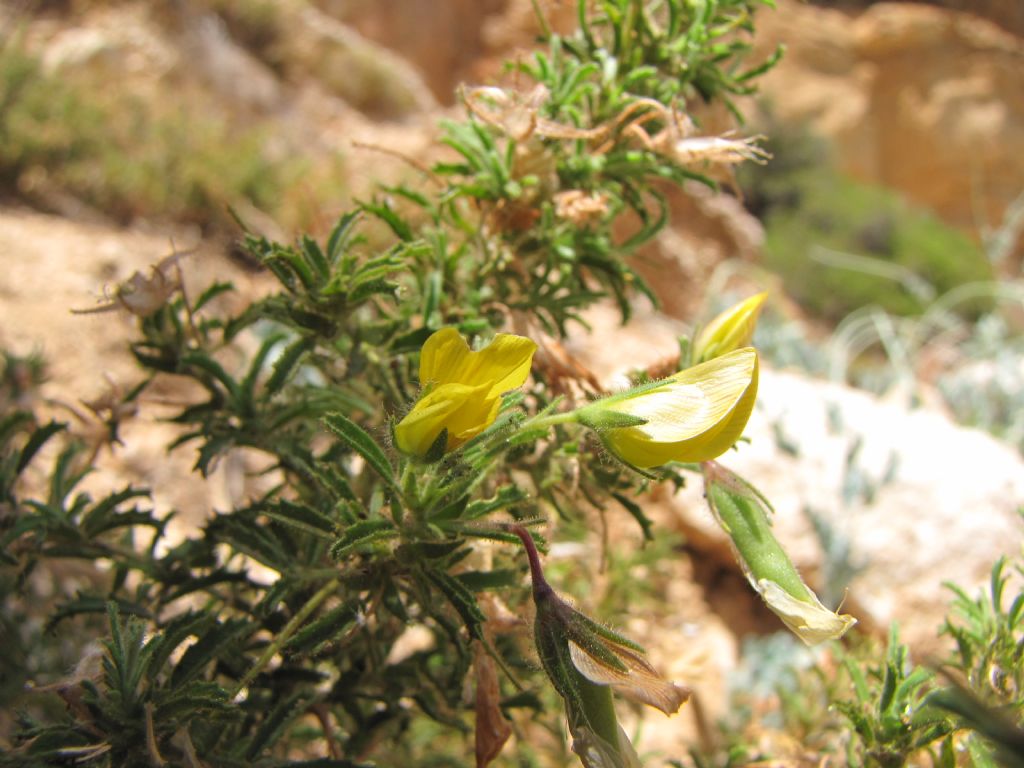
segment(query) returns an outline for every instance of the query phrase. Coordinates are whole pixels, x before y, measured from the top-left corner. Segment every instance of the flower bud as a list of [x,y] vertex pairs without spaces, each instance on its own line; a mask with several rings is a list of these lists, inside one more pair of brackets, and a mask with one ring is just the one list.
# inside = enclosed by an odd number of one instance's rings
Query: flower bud
[[749,484],[715,462],[706,462],[703,466],[706,498],[719,523],[730,538],[735,552],[747,579],[772,611],[808,646],[832,639],[838,639],[856,623],[856,618],[828,610],[802,580],[795,567],[771,532],[771,523],[762,498]]
[[698,335],[693,344],[693,362],[700,363],[718,357],[732,351],[749,345],[751,341],[761,309],[767,297],[767,293],[761,292],[731,307],[714,318]]

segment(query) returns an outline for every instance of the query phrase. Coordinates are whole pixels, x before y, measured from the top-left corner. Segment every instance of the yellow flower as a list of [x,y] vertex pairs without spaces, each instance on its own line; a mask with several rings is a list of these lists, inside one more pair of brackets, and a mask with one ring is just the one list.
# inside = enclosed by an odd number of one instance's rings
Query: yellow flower
[[527,338],[509,334],[497,334],[490,344],[474,353],[455,328],[449,327],[437,331],[428,338],[421,351],[419,377],[425,393],[406,416],[395,426],[395,437],[398,448],[406,453],[425,457],[442,433],[446,431],[445,452],[452,451],[481,432],[496,420],[502,393],[521,387],[528,377],[536,344]]
[[761,292],[731,307],[714,318],[700,333],[694,342],[692,359],[697,363],[704,362],[750,344],[761,309],[768,294]]
[[[758,380],[758,358],[756,350],[747,346],[682,371],[665,380],[599,401],[582,410],[579,421],[599,429],[608,449],[630,464],[643,469],[671,462],[702,462],[715,458],[730,448],[741,435],[750,415],[756,396]],[[635,419],[631,425],[617,426],[615,419]]]

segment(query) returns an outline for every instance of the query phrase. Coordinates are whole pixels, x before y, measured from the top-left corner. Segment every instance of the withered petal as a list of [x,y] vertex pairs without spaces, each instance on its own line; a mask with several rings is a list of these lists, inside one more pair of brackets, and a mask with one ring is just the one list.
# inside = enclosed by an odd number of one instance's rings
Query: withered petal
[[570,657],[577,670],[592,682],[601,685],[609,685],[617,693],[632,701],[655,707],[668,715],[674,714],[690,697],[690,690],[667,680],[640,654],[628,648],[609,642],[605,644],[629,670],[625,673],[610,667],[586,652],[580,645],[569,641]]

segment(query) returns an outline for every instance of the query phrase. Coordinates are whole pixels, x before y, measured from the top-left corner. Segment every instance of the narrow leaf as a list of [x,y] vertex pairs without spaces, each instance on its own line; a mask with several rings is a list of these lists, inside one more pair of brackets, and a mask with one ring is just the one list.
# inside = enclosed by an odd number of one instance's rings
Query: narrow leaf
[[426,570],[425,574],[445,595],[463,620],[471,636],[477,639],[483,640],[482,627],[486,617],[478,605],[472,592],[460,581],[446,572],[438,570]]
[[384,479],[394,492],[401,493],[393,475],[393,469],[385,453],[378,443],[361,427],[340,413],[332,413],[324,416],[323,423],[347,445],[362,456],[373,470]]
[[322,538],[334,539],[336,531],[335,523],[328,517],[308,506],[285,500],[281,500],[270,506],[264,508],[264,514],[274,520]]
[[398,537],[398,532],[390,522],[381,518],[358,522],[348,527],[342,536],[331,548],[331,557],[338,561],[363,547],[378,541]]

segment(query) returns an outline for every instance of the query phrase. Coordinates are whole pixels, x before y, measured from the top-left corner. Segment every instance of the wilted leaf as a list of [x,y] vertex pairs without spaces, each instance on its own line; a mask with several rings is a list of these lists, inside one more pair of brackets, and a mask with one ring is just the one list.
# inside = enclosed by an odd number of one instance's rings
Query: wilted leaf
[[486,768],[498,755],[511,734],[511,727],[500,709],[500,689],[495,662],[478,641],[475,646],[476,697],[475,704],[476,726],[475,743],[477,768]]

